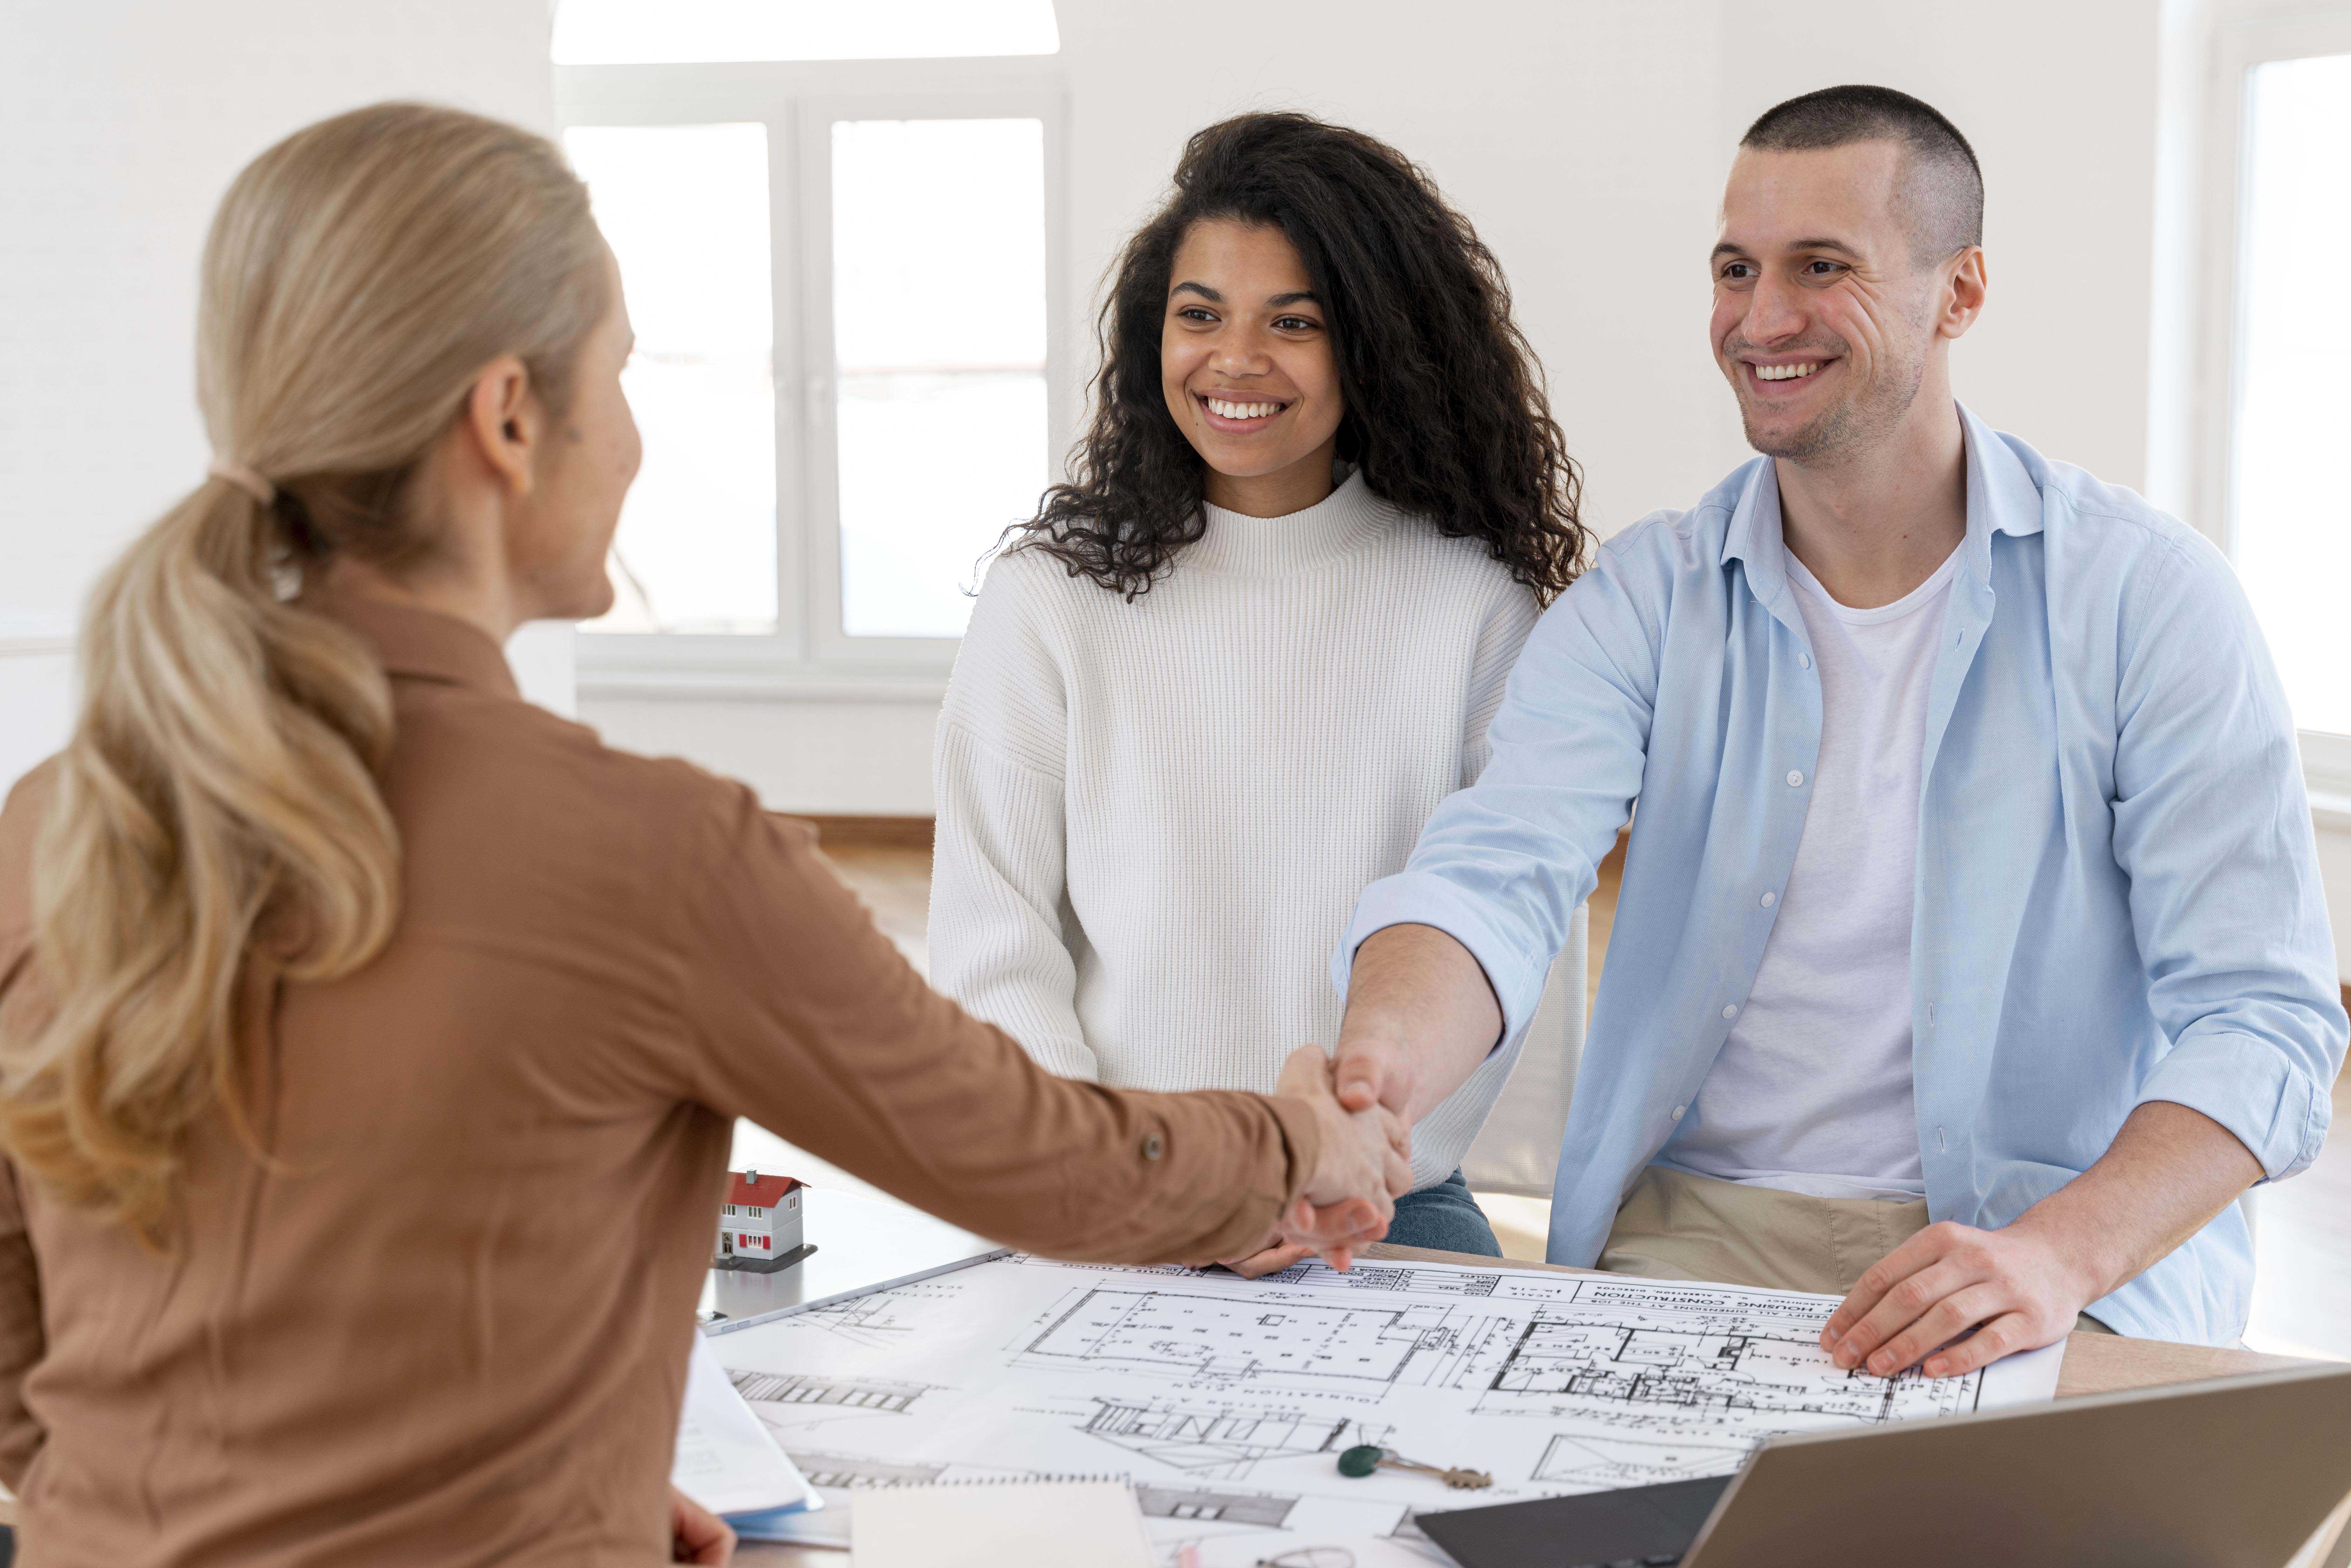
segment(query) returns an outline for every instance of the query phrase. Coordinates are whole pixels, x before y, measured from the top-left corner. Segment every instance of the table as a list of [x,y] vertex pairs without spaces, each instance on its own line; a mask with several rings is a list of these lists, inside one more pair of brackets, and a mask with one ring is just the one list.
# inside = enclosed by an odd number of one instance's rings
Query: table
[[[2055,1396],[2060,1399],[2310,1364],[2295,1359],[2241,1351],[2077,1332],[2069,1335]],[[743,1568],[848,1568],[849,1553],[837,1548],[745,1542],[734,1560]],[[2335,1548],[2351,1544],[2351,1498],[2344,1504],[2295,1558],[2281,1568],[2335,1568],[2346,1560]],[[1491,1258],[1378,1243],[1365,1251],[1366,1258],[1492,1266]],[[1511,1261],[1509,1268],[1577,1273],[1596,1272],[1552,1265]],[[14,1522],[14,1502],[0,1493],[0,1524]]]
[[[2062,1399],[2309,1364],[2295,1359],[2242,1351],[2078,1332],[2069,1334],[2055,1397]],[[743,1568],[846,1568],[850,1554],[838,1548],[746,1542],[734,1560]],[[2327,1563],[2351,1516],[2351,1498],[2345,1504],[2287,1568],[2319,1568]],[[1494,1259],[1382,1243],[1366,1249],[1366,1258],[1492,1266]],[[1575,1273],[1596,1272],[1562,1266],[1510,1261],[1510,1268]]]

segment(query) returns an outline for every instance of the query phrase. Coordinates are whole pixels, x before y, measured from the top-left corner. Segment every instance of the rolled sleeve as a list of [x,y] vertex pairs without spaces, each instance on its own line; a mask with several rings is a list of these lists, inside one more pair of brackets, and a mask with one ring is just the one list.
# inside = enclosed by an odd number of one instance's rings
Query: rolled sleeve
[[1440,930],[1463,946],[1479,964],[1500,1003],[1505,1021],[1501,1045],[1505,1049],[1518,1039],[1535,1014],[1549,971],[1551,957],[1526,950],[1494,917],[1492,904],[1442,875],[1410,870],[1372,884],[1361,897],[1353,923],[1332,960],[1332,978],[1343,1002],[1347,993],[1355,952],[1366,939],[1383,929],[1398,925],[1422,925]]
[[2142,1086],[2137,1103],[2168,1102],[2198,1111],[2230,1131],[2261,1164],[2268,1179],[2279,1181],[2311,1166],[2325,1145],[2332,1110],[2325,1088],[2282,1055],[2273,1040],[2241,1033],[2206,1033],[2185,1038],[2158,1063]]
[[2147,978],[2149,1005],[2172,1046],[2147,1072],[2138,1098],[2185,1103],[2229,1128],[2275,1180],[2296,1173],[2316,1157],[2332,1115],[2325,1090],[2344,1062],[2346,1033],[2313,831],[2289,710],[2252,613],[2224,560],[2200,538],[2176,540],[2166,567],[2126,609],[2130,651],[2121,672],[2114,809],[2116,862],[2128,874],[2134,930]]

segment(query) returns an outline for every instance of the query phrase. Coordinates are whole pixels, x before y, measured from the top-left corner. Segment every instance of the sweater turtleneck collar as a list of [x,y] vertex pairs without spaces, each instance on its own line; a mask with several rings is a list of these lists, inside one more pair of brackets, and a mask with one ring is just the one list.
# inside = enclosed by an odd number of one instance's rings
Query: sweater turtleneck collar
[[1255,517],[1203,503],[1207,527],[1204,537],[1186,549],[1182,558],[1185,565],[1237,575],[1278,576],[1339,559],[1386,528],[1387,507],[1365,485],[1359,469],[1351,473],[1322,502],[1300,511],[1276,517]]

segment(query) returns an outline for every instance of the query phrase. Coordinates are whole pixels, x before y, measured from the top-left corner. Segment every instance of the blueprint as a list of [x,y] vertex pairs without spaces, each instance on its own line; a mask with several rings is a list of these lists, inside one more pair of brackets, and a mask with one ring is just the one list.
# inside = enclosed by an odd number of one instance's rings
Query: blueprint
[[[1254,1282],[1223,1272],[1058,1263],[1017,1254],[753,1327],[711,1342],[737,1388],[829,1505],[804,1526],[820,1534],[842,1529],[859,1490],[896,1485],[1111,1476],[1131,1483],[1165,1562],[1190,1544],[1203,1568],[1255,1562],[1308,1543],[1346,1542],[1363,1568],[1444,1561],[1413,1523],[1420,1512],[1728,1473],[1761,1438],[1778,1434],[1941,1416],[2052,1397],[2061,1350],[2052,1346],[1957,1380],[1838,1371],[1816,1343],[1835,1298],[1733,1287],[1447,1264],[1365,1262],[1343,1274],[1312,1262]],[[1452,1492],[1432,1478],[1385,1471],[1357,1480],[1337,1474],[1338,1452],[1367,1442],[1431,1464],[1488,1470],[1492,1489]]]

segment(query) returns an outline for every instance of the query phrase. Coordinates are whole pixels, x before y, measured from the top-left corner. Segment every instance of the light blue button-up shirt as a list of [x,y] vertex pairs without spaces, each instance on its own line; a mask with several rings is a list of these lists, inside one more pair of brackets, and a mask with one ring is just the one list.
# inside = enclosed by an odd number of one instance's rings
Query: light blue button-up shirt
[[[2324,1145],[2346,1032],[2292,720],[2253,618],[2225,561],[2201,537],[2125,491],[1992,432],[1966,411],[1967,530],[1928,695],[1911,944],[1915,1103],[1930,1216],[2001,1227],[2095,1162],[2135,1105],[2161,1099],[2196,1108],[2235,1134],[2274,1180],[2307,1166]],[[1759,457],[1685,513],[1659,513],[1620,533],[1537,625],[1510,679],[1484,775],[1435,812],[1405,871],[1367,888],[1332,967],[1343,993],[1355,946],[1384,925],[1426,923],[1458,938],[1484,966],[1514,1038],[1533,1015],[1547,970],[1627,814],[1634,823],[1606,963],[1556,1175],[1549,1259],[1590,1266],[1637,1174],[1665,1150],[1722,1047],[1764,951],[1804,824],[1823,722],[1819,675],[1786,573],[1775,467]],[[2222,1344],[2237,1340],[2246,1322],[2253,1260],[2246,1215],[2238,1205],[2090,1311],[2122,1333]]]

